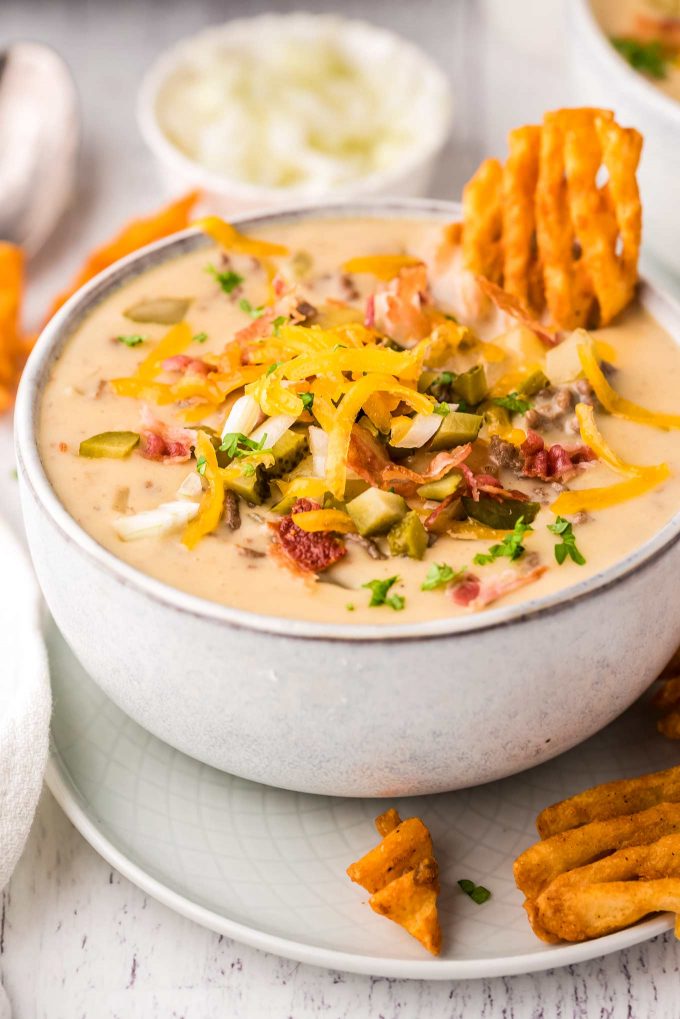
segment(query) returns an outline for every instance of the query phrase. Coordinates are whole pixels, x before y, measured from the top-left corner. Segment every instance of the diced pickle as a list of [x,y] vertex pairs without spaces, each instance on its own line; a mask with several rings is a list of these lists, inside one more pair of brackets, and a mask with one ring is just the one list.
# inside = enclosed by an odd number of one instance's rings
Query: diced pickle
[[439,376],[440,373],[426,370],[421,373],[418,382],[418,392],[427,392],[429,388],[436,380]]
[[490,401],[486,401],[477,409],[483,414],[484,423],[488,426],[499,428],[509,428],[511,425],[511,416],[507,409]]
[[112,431],[97,434],[82,441],[79,448],[79,455],[84,457],[97,458],[116,458],[121,459],[129,455],[138,444],[140,440],[140,434],[130,431]]
[[470,405],[475,405],[481,402],[489,391],[484,366],[480,364],[469,369],[456,377],[453,382],[453,390],[456,395]]
[[137,323],[153,323],[167,325],[177,324],[183,320],[191,302],[191,298],[177,298],[166,297],[141,301],[124,311],[125,317]]
[[540,503],[510,499],[496,500],[487,496],[481,495],[478,502],[469,497],[463,497],[463,507],[467,515],[491,528],[501,530],[512,530],[519,519],[523,518],[524,524],[530,524],[535,518],[540,508]]
[[524,396],[531,397],[535,395],[541,390],[550,385],[548,378],[542,370],[539,368],[531,372],[518,386],[518,392]]
[[428,545],[428,535],[416,511],[410,511],[389,530],[387,537],[390,553],[395,556],[399,555],[422,560]]
[[421,498],[431,500],[442,501],[455,492],[462,482],[462,475],[458,472],[453,471],[445,477],[438,480],[427,483],[418,487],[417,492]]
[[224,487],[252,504],[261,504],[269,497],[270,491],[269,481],[264,467],[260,464],[256,466],[253,473],[241,473],[238,477],[224,479]]
[[347,503],[346,508],[361,535],[367,537],[384,534],[405,516],[408,508],[404,499],[396,493],[385,492],[376,488],[368,488],[367,490]]
[[443,419],[441,426],[430,441],[428,448],[434,451],[444,450],[476,440],[483,421],[482,416],[458,411],[451,411]]
[[288,429],[271,448],[275,461],[274,465],[268,469],[268,477],[273,478],[280,477],[295,469],[307,454],[309,449],[308,441],[306,433],[298,432]]

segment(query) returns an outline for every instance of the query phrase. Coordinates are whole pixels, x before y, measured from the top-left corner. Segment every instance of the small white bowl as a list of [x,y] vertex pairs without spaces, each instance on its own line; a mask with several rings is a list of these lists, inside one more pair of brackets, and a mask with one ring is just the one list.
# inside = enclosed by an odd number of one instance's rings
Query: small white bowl
[[[137,108],[138,123],[144,140],[156,158],[163,182],[171,194],[189,188],[200,187],[211,210],[225,214],[240,211],[326,197],[379,196],[388,195],[406,197],[422,195],[427,191],[437,158],[450,132],[452,101],[451,91],[443,73],[423,52],[393,33],[360,20],[349,20],[332,15],[299,14],[266,14],[251,18],[233,20],[223,25],[211,27],[192,37],[184,40],[161,55],[147,72],[140,89]],[[220,46],[252,45],[252,40],[272,35],[282,38],[286,33],[308,39],[333,37],[340,40],[346,52],[359,55],[362,60],[385,65],[385,90],[390,88],[389,67],[410,67],[419,84],[419,133],[414,144],[403,148],[392,166],[324,190],[292,187],[266,187],[212,171],[186,154],[167,136],[159,121],[158,108],[163,90],[182,67],[199,56]]]
[[627,63],[615,50],[595,16],[591,0],[574,0],[569,6],[570,18],[570,42],[573,82],[578,100],[584,104],[603,106],[614,110],[620,123],[636,127],[644,134],[644,143],[639,175],[644,212],[645,244],[655,256],[673,271],[680,274],[680,248],[676,210],[680,207],[680,102],[665,94]]

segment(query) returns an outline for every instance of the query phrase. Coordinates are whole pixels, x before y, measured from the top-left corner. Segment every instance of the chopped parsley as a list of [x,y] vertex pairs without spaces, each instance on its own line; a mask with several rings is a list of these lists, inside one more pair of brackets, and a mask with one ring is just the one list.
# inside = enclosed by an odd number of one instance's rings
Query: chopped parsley
[[443,417],[447,416],[450,412],[450,408],[448,404],[444,402],[436,403],[433,409],[433,412]]
[[351,611],[349,612],[355,611],[355,605],[352,603],[347,603],[345,607],[347,611]]
[[247,463],[243,465],[241,473],[243,477],[250,477],[255,474],[256,468],[252,463]]
[[205,475],[207,461],[205,456],[200,456],[197,461],[196,466],[196,470],[200,476]]
[[547,525],[549,531],[558,536],[562,539],[561,543],[555,544],[554,551],[555,558],[558,564],[562,565],[569,556],[577,565],[584,565],[586,560],[576,545],[575,536],[573,533],[572,524],[562,517],[558,516],[554,524]]
[[438,377],[435,381],[437,384],[444,385],[451,385],[454,380],[454,376],[452,372],[448,371],[443,371]]
[[272,325],[273,327],[273,331],[275,336],[279,336],[281,326],[287,323],[287,319],[285,316],[277,316],[273,321]]
[[491,896],[491,892],[485,887],[480,885],[476,885],[471,879],[460,879],[457,883],[462,890],[477,904],[484,904]]
[[268,366],[265,374],[268,376],[272,374],[283,362],[279,361],[280,362],[275,362]]
[[192,340],[193,342],[202,343],[206,342],[208,338],[208,334],[205,332],[200,332],[193,335]]
[[429,568],[424,581],[421,586],[421,590],[426,591],[434,590],[447,585],[462,576],[465,572],[465,567],[460,570],[455,570],[446,563],[432,563]]
[[311,411],[314,401],[314,394],[310,392],[303,392],[298,394],[302,402],[304,409],[308,411]]
[[226,453],[231,458],[248,456],[251,452],[263,450],[267,437],[266,432],[259,442],[251,439],[239,432],[240,433],[228,433],[223,436],[219,450]]
[[260,318],[264,312],[264,305],[254,307],[248,299],[242,298],[239,302],[239,308],[251,317],[251,318],[256,319]]
[[117,340],[129,347],[134,347],[144,342],[144,337],[138,334],[130,334],[128,335],[120,335],[116,337]]
[[611,37],[612,45],[625,60],[636,70],[658,80],[667,77],[668,57],[661,42],[657,40],[643,41],[634,37]]
[[213,264],[206,266],[206,271],[214,278],[224,293],[230,294],[244,282],[244,278],[234,271],[230,269],[221,272],[215,268]]
[[397,611],[403,610],[405,603],[405,598],[398,594],[389,595],[390,588],[400,579],[397,575],[383,580],[376,579],[363,584],[362,587],[371,590],[372,594],[369,603],[369,607],[386,605]]
[[525,535],[533,531],[532,527],[524,524],[524,518],[520,517],[517,521],[511,534],[505,536],[501,543],[490,546],[488,554],[476,554],[473,561],[477,565],[485,565],[505,556],[512,561],[521,557],[525,550],[522,542]]
[[528,400],[524,398],[515,391],[501,397],[495,398],[491,401],[496,405],[506,409],[512,413],[525,414],[532,407],[532,403]]

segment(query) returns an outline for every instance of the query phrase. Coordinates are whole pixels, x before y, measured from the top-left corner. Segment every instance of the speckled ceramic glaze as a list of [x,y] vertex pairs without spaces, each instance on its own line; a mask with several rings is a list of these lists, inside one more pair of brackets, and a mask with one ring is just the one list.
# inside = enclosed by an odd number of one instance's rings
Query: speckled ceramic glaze
[[[81,663],[109,696],[142,726],[177,748],[209,764],[257,782],[308,792],[356,796],[390,796],[428,793],[465,787],[513,774],[576,745],[622,712],[650,683],[680,641],[680,621],[675,596],[680,560],[680,514],[639,550],[607,570],[556,594],[450,621],[381,626],[330,625],[260,616],[206,601],[167,586],[117,559],[88,536],[62,507],[45,474],[36,445],[36,420],[41,391],[55,356],[85,313],[129,278],[174,255],[207,243],[201,234],[189,230],[119,262],[76,294],[47,326],[31,357],[20,388],[16,416],[17,457],[26,527],[34,563],[51,612]],[[401,201],[336,204],[332,215],[418,216],[449,220],[459,212],[452,203]],[[680,338],[680,310],[667,298],[645,284],[641,298],[663,325]],[[329,209],[311,207],[240,220],[246,229],[293,216],[315,216]]]

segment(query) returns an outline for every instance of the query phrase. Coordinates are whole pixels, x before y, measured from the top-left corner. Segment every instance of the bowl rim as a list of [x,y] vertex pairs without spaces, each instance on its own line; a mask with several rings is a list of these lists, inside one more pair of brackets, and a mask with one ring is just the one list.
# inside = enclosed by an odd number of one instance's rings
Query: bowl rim
[[289,188],[271,188],[228,177],[210,170],[184,153],[169,139],[160,125],[156,111],[156,101],[162,86],[182,62],[185,56],[199,41],[225,38],[251,24],[256,31],[257,22],[304,17],[318,21],[333,19],[340,24],[382,35],[417,58],[441,91],[443,101],[437,115],[439,122],[425,145],[413,144],[404,149],[403,155],[395,165],[349,182],[335,193],[341,191],[348,196],[369,195],[379,189],[385,191],[436,156],[448,139],[452,122],[453,95],[450,83],[439,66],[423,49],[389,29],[360,18],[348,18],[330,13],[301,12],[266,12],[250,17],[238,18],[208,27],[181,39],[158,55],[143,76],[137,95],[136,116],[138,127],[144,141],[156,158],[176,172],[204,189],[224,198],[247,202],[298,203],[323,200],[322,196]]
[[[598,573],[557,591],[511,605],[494,608],[466,616],[409,623],[367,624],[324,622],[260,614],[215,602],[178,589],[128,564],[96,541],[67,511],[48,478],[39,453],[36,435],[42,391],[53,363],[75,328],[91,309],[130,278],[183,253],[213,243],[198,228],[189,228],[149,245],[114,263],[76,292],[44,327],[28,360],[18,391],[15,412],[15,446],[19,479],[65,540],[114,580],[157,603],[187,615],[241,629],[288,637],[359,642],[377,642],[463,636],[535,619],[562,611],[623,581],[632,573],[643,570],[680,540],[680,510],[645,543]],[[233,222],[250,229],[308,218],[392,218],[396,216],[445,222],[460,215],[460,204],[440,199],[397,199],[345,200],[302,203],[233,217]],[[680,347],[680,303],[649,282],[642,281],[640,291],[643,303],[656,305],[663,318],[678,324],[673,337]]]
[[592,54],[599,60],[607,74],[614,75],[620,85],[633,100],[645,102],[653,107],[655,114],[668,118],[680,126],[680,101],[666,94],[643,75],[630,66],[611,44],[593,9],[592,0],[573,0],[569,9],[576,31],[580,31],[592,45]]

